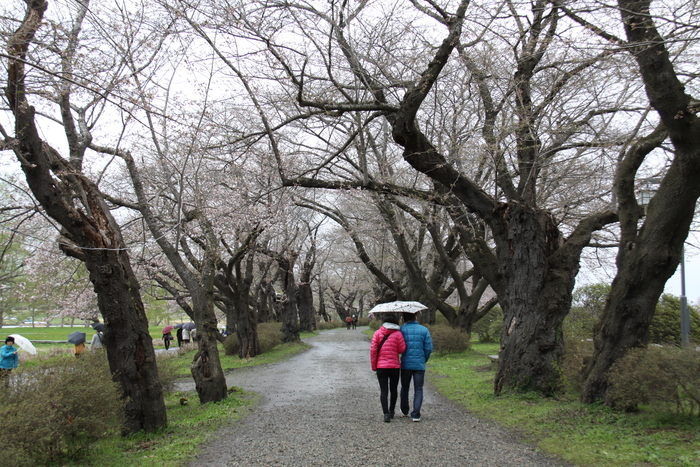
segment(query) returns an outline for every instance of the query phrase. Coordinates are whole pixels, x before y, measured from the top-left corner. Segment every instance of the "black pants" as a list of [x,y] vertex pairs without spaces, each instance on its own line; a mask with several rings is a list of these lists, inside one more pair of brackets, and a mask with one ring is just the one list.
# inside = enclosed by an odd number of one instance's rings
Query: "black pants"
[[[397,388],[400,376],[400,368],[392,368],[388,369],[377,369],[377,376],[380,388],[380,400],[384,414],[393,414],[395,410],[398,394]],[[390,401],[389,398],[389,392],[390,394]]]

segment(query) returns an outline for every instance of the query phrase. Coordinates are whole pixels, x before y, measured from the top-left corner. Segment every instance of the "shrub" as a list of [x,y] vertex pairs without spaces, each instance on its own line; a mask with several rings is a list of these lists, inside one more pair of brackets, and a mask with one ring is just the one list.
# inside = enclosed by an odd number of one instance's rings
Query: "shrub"
[[88,446],[99,438],[121,432],[123,425],[124,404],[118,392],[117,384],[112,381],[104,352],[86,352],[80,358],[70,357],[54,360],[50,366],[45,365],[12,371],[10,386],[0,388],[0,418],[3,422],[4,429],[0,431],[0,443],[3,447],[3,456],[16,466],[45,465],[52,463],[62,464],[62,460],[77,458]]
[[479,339],[479,342],[499,342],[503,326],[503,315],[502,310],[498,307],[494,307],[483,317],[472,326],[472,333],[476,333]]
[[[379,319],[375,317],[376,318],[368,323],[369,328],[375,331],[378,330],[382,323],[381,317],[379,317]],[[379,313],[378,316],[380,315]]]
[[319,331],[323,330],[327,330],[339,328],[345,326],[345,323],[341,323],[340,321],[331,321],[327,322],[323,321],[319,321],[318,323],[317,321],[317,328]]
[[262,354],[263,353],[283,343],[284,336],[281,330],[281,323],[270,322],[272,323],[259,323],[257,329]]
[[428,326],[430,331],[433,343],[433,351],[438,354],[457,353],[463,352],[469,348],[470,340],[469,335],[449,326],[441,325],[435,325],[433,326]]
[[560,369],[565,392],[569,394],[580,394],[583,383],[583,369],[585,364],[589,361],[593,354],[594,345],[592,340],[583,340],[567,336],[565,340],[564,352],[560,362]]
[[627,409],[634,409],[641,404],[648,404],[656,406],[662,410],[679,414],[696,414],[700,417],[700,353],[689,349],[683,350],[673,347],[651,346],[645,349],[632,349],[612,367],[609,373],[609,399],[614,405]]
[[234,334],[230,334],[225,338],[223,342],[223,346],[225,351],[225,355],[229,356],[238,355],[239,347],[237,336]]
[[370,321],[368,317],[362,317],[358,319],[358,326],[368,326]]

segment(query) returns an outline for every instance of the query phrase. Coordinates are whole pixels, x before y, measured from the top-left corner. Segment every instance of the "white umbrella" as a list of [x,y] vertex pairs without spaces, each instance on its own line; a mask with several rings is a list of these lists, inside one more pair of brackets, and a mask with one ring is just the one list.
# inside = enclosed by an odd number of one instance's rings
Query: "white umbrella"
[[416,313],[419,311],[426,310],[428,307],[419,302],[413,301],[396,301],[392,302],[384,303],[377,305],[368,312],[371,313],[384,313],[388,312],[403,313]]
[[37,350],[30,340],[18,334],[12,334],[9,336],[14,338],[16,343],[20,349],[24,350],[34,355],[37,354]]

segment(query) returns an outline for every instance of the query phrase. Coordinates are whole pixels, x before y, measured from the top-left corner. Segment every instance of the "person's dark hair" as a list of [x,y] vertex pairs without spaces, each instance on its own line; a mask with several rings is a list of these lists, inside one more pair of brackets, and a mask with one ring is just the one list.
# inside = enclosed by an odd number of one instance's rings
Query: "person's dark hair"
[[402,317],[404,322],[406,323],[411,321],[415,321],[416,319],[416,314],[414,313],[402,313]]
[[383,323],[387,323],[387,322],[395,324],[397,324],[398,326],[399,322],[397,316],[392,313],[386,313],[384,317],[383,318]]
[[11,336],[8,336],[5,341],[5,345],[6,344],[9,342],[15,343],[15,338]]

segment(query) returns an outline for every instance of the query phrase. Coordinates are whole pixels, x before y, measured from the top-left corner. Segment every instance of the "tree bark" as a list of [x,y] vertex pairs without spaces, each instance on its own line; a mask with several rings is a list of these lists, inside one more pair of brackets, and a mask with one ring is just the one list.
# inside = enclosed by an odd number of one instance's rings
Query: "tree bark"
[[498,368],[495,379],[494,388],[497,395],[508,389],[539,391],[550,395],[558,389],[560,381],[555,369],[564,348],[560,325],[569,309],[559,304],[570,303],[575,273],[570,272],[552,283],[548,268],[549,257],[559,246],[560,237],[553,221],[549,216],[513,202],[503,207],[502,214],[507,230],[493,234],[499,244],[498,250],[506,285],[505,293],[501,300],[504,312],[504,327],[502,333]]
[[315,264],[315,246],[312,246],[306,257],[301,270],[300,282],[298,286],[298,298],[299,322],[299,327],[301,331],[313,332],[316,328],[315,312],[313,304],[313,296],[312,285],[313,271]]
[[226,378],[221,366],[218,346],[217,331],[217,323],[214,312],[213,297],[207,297],[209,289],[203,288],[192,294],[194,313],[194,319],[197,327],[195,337],[198,348],[197,352],[193,358],[191,373],[195,382],[195,387],[201,403],[221,401],[227,397]]
[[294,275],[293,268],[298,254],[293,251],[289,251],[287,256],[282,255],[278,255],[276,259],[280,268],[280,274],[285,296],[281,305],[281,314],[282,324],[281,331],[284,335],[284,342],[288,342],[299,341],[298,311],[297,306],[297,288]]
[[[683,246],[693,218],[700,191],[700,122],[691,106],[691,101],[676,73],[665,45],[666,41],[659,33],[650,14],[650,0],[619,0],[618,4],[631,50],[637,62],[649,101],[661,119],[661,125],[649,136],[641,139],[628,151],[620,165],[616,179],[616,187],[622,234],[617,259],[618,271],[601,319],[594,331],[594,354],[590,365],[585,368],[582,401],[589,404],[598,400],[608,404],[608,372],[612,365],[631,348],[646,346],[648,338],[648,332],[658,299],[666,283],[678,266]],[[643,212],[634,198],[634,182],[637,171],[647,155],[669,137],[675,153],[671,164],[646,210],[646,218],[641,229],[637,226]]]
[[130,154],[116,152],[125,162],[139,203],[137,208],[141,214],[152,235],[190,294],[192,302],[192,317],[197,329],[197,337],[198,351],[193,360],[191,371],[201,403],[214,402],[227,398],[226,378],[221,368],[217,345],[217,322],[214,310],[214,283],[216,272],[216,249],[218,241],[208,220],[201,212],[195,209],[184,213],[184,218],[189,221],[196,220],[204,233],[206,247],[202,260],[197,260],[189,249],[186,239],[182,237],[180,242],[183,252],[195,269],[191,270],[163,232],[148,202],[145,189],[133,158]]
[[[257,330],[257,317],[254,310],[250,305],[250,292],[253,280],[253,260],[252,255],[247,258],[246,265],[246,272],[239,284],[239,292],[235,305],[237,309],[238,318],[237,323],[237,337],[239,345],[239,358],[248,358],[257,356],[260,352],[260,345]],[[240,267],[237,274],[240,276]]]
[[[104,341],[111,372],[121,388],[126,402],[126,429],[130,432],[158,430],[167,424],[167,416],[152,343],[137,281],[132,268],[120,230],[95,185],[63,160],[57,152],[40,138],[35,124],[34,109],[25,98],[24,65],[28,48],[40,24],[48,3],[43,0],[30,0],[24,21],[9,42],[8,52],[11,57],[8,69],[8,83],[6,94],[15,118],[16,138],[13,147],[33,194],[49,215],[65,228],[64,234],[73,244],[61,244],[64,252],[85,262],[98,299],[98,305],[105,321]],[[83,209],[76,207],[72,199],[80,199],[83,203]]]

